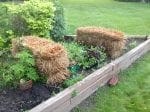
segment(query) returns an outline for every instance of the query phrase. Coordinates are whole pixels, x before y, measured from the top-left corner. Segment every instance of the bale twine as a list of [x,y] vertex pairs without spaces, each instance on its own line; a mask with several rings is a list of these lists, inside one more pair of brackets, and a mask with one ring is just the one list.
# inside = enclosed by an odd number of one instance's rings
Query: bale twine
[[[66,51],[64,47],[60,44],[54,42],[47,39],[31,36],[25,36],[27,37],[22,37],[20,41],[21,45],[26,48],[30,49],[35,57],[36,61],[36,65],[38,69],[41,73],[46,75],[48,77],[47,82],[47,84],[57,84],[61,83],[70,75],[67,68],[69,67],[69,59]],[[11,45],[14,46],[16,45]],[[15,48],[17,47],[12,47]],[[12,51],[14,51],[13,49]]]
[[121,32],[115,30],[103,28],[93,27],[81,27],[77,29],[77,42],[84,43],[82,44],[97,46],[102,46],[106,48],[106,51],[108,55],[112,58],[116,58],[120,56],[124,47],[125,47],[125,41],[124,34]]

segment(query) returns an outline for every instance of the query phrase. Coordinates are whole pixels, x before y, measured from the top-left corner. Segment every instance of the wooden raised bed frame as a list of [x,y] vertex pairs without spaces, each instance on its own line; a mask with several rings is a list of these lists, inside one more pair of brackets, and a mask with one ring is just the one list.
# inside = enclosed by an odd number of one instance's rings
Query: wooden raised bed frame
[[70,87],[57,94],[57,95],[53,97],[48,99],[47,101],[43,102],[32,109],[28,112],[68,112],[88,97],[93,93],[100,87],[106,84],[112,77],[112,76],[117,74],[121,71],[127,68],[140,57],[144,54],[148,52],[150,49],[150,38],[146,38],[148,39],[142,43],[138,46],[122,56],[115,60],[103,67],[97,70],[88,76],[86,77],[81,81]]

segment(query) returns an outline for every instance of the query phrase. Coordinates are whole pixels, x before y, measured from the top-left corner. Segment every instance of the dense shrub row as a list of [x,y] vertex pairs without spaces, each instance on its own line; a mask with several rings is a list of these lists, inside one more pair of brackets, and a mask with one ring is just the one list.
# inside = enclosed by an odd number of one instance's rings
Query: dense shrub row
[[31,0],[29,1],[25,1],[24,3],[16,4],[18,5],[12,4],[1,4],[0,7],[0,17],[1,15],[0,22],[0,37],[1,37],[5,40],[11,40],[8,38],[13,37],[19,37],[23,35],[35,35],[43,37],[50,37],[50,36],[55,40],[62,40],[61,38],[63,37],[65,30],[64,20],[63,9],[62,5],[56,0],[36,0]]
[[[37,72],[36,73],[35,60],[29,50],[25,49],[24,50],[20,52],[20,53],[16,55],[16,58],[12,57],[12,55],[5,54],[1,55],[6,57],[4,58],[7,60],[1,60],[0,67],[0,74],[1,72],[0,81],[0,89],[4,87],[15,87],[19,85],[21,79],[22,80],[29,80],[38,81],[40,78]],[[6,61],[9,60],[9,63]]]
[[11,16],[11,25],[13,31],[17,36],[26,35],[35,35],[44,37],[48,35],[49,31],[50,30],[52,29],[52,25],[54,14],[55,8],[52,3],[46,0],[45,1],[39,0],[29,0],[31,1],[26,1],[22,4],[16,5],[7,5],[8,7],[8,11],[10,12]]
[[103,48],[98,47],[86,46],[80,45],[76,43],[63,43],[63,44],[68,51],[69,59],[70,57],[71,64],[76,65],[77,65],[82,68],[85,69],[87,69],[93,67],[94,65],[101,66],[101,65],[105,60],[107,56],[106,57],[105,49]]
[[50,36],[54,39],[52,40],[58,41],[63,39],[63,35],[65,34],[65,27],[64,12],[63,7],[59,1],[60,0],[52,0],[52,1],[54,4],[54,6],[56,9],[54,13],[53,24],[52,22],[53,27],[50,31]]

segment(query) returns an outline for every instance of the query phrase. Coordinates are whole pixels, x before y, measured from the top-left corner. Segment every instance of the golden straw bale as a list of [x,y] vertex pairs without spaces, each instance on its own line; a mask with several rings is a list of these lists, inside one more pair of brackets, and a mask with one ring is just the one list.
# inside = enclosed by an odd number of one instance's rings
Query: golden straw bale
[[84,44],[89,45],[98,46],[102,46],[106,48],[106,52],[112,57],[110,58],[115,58],[121,55],[122,51],[125,46],[125,41],[124,34],[121,32],[111,29],[102,28],[94,27],[81,27],[77,29],[77,41]]
[[[61,72],[57,72],[56,75],[52,75],[51,77],[48,77],[47,84],[56,84],[56,82],[60,82],[58,83],[64,82],[62,81],[67,79],[65,78],[70,76],[68,74],[70,73],[68,72],[69,73],[65,72],[69,70],[63,69],[65,70],[61,69]],[[63,71],[64,71],[64,72],[63,73]]]
[[[25,36],[27,37],[22,37],[20,43],[18,43],[18,45],[21,44],[22,46],[31,50],[36,59],[36,65],[38,69],[41,73],[46,75],[48,77],[47,82],[49,84],[57,84],[62,82],[70,75],[68,69],[67,69],[69,66],[69,60],[66,49],[60,44],[54,42],[47,39],[31,36]],[[16,45],[14,45],[13,50],[14,52],[17,48]]]
[[[41,51],[39,55],[40,58],[37,58],[36,62],[37,68],[38,66],[39,71],[47,75],[48,76],[48,80],[47,83],[53,84],[60,83],[66,79],[69,75],[69,73],[67,69],[68,66],[69,68],[69,61],[66,50],[64,50],[64,47],[58,44],[55,45],[51,48],[53,49],[46,47],[46,50],[42,53]],[[55,48],[56,50],[56,51],[54,50]],[[47,51],[49,52],[46,52]]]
[[32,51],[35,56],[36,54],[39,50],[40,50],[42,49],[40,48],[46,45],[54,44],[54,42],[50,40],[43,38],[41,38],[33,36],[26,36],[21,38],[22,44],[23,46],[28,48]]
[[64,56],[67,54],[64,47],[61,45],[57,43],[53,44],[51,44],[43,46],[40,47],[38,51],[37,51],[39,56],[43,59],[48,60],[52,60],[54,57],[54,59],[58,57],[61,57],[61,55]]

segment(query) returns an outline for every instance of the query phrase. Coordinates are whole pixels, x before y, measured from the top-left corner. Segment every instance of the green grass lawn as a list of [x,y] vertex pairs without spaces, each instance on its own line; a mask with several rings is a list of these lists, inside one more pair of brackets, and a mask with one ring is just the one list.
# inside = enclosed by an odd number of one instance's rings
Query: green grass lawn
[[67,34],[75,34],[75,31],[77,27],[84,26],[100,26],[105,27],[118,29],[126,33],[127,34],[150,34],[150,4],[136,3],[119,2],[112,0],[62,0],[65,10],[65,14],[67,27]]
[[[85,26],[100,26],[110,28],[114,28],[122,31],[128,34],[143,34],[150,35],[150,4],[137,3],[119,2],[112,0],[62,0],[65,10],[65,16],[67,27],[67,34],[75,34],[76,27]],[[84,104],[78,108],[77,108],[72,112],[150,112],[150,52],[145,57],[141,59],[128,69],[119,75],[121,80],[117,86],[111,88],[106,86],[98,90],[94,96],[91,96],[87,102],[92,102],[87,104],[89,105]]]
[[128,69],[123,72],[119,75],[120,77],[120,81],[118,85],[114,87],[110,87],[106,86],[102,88],[101,88],[97,91],[95,96],[93,96],[89,99],[93,99],[94,104],[84,107],[85,108],[82,107],[74,110],[74,112],[150,112],[150,52],[143,57],[145,58],[142,58],[136,62]]

